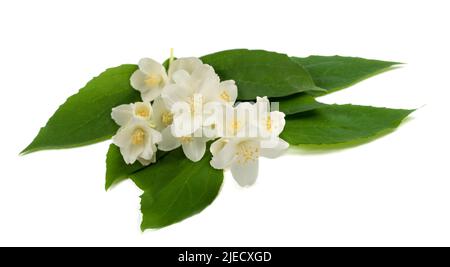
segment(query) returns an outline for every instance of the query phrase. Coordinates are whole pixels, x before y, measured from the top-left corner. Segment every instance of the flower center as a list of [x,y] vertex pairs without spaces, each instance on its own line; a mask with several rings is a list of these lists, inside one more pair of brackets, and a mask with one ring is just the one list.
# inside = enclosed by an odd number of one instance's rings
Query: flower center
[[163,113],[161,119],[162,123],[166,126],[167,126],[171,124],[172,124],[173,120],[173,114],[171,112],[167,111]]
[[236,154],[238,163],[243,164],[245,164],[252,161],[255,161],[259,156],[260,150],[259,152],[259,147],[255,146],[255,145],[244,142],[245,143],[241,143],[238,147],[238,150]]
[[220,95],[220,96],[224,101],[229,102],[230,102],[230,98],[229,94],[225,91],[223,91]]
[[150,111],[146,106],[142,105],[136,108],[135,113],[136,115],[144,118],[148,118],[150,115]]
[[144,142],[145,137],[145,133],[141,128],[137,128],[133,133],[132,136],[132,144],[137,145],[143,144]]
[[194,137],[186,136],[182,136],[184,137],[180,137],[179,139],[181,143],[186,144],[192,142],[193,138]]
[[160,85],[161,81],[162,83],[162,79],[161,75],[155,74],[150,74],[149,76],[148,74],[146,81],[145,79],[145,84],[150,87],[154,87]]

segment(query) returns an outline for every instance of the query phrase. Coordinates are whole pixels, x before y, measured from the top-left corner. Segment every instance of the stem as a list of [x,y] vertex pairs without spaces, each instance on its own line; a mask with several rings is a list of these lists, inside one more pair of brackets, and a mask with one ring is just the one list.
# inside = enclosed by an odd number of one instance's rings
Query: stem
[[169,63],[171,64],[173,62],[174,58],[174,50],[172,47],[170,50],[170,56]]

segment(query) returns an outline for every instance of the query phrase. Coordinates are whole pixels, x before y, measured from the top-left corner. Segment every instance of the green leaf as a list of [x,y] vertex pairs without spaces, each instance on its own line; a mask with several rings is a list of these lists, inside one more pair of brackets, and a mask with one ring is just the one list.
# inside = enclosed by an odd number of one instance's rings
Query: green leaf
[[[304,58],[292,57],[292,60],[303,66],[309,73],[317,86],[326,89],[328,93],[351,86],[352,85],[363,80],[391,69],[395,65],[401,64],[402,63],[375,60],[353,57],[331,56],[311,56]],[[320,92],[317,94],[325,94]]]
[[148,167],[131,175],[133,180],[144,192],[141,198],[141,211],[143,215],[143,220],[141,226],[142,230],[153,228],[159,228],[173,224],[191,216],[201,211],[209,205],[216,197],[221,187],[223,180],[223,171],[214,169],[210,165],[210,156],[205,155],[201,161],[197,162],[193,162],[186,158],[181,149],[177,149],[169,153],[155,164]]
[[309,111],[323,106],[323,104],[315,100],[315,98],[310,95],[304,93],[300,93],[295,95],[279,98],[272,98],[270,99],[272,107],[278,102],[279,104],[279,110],[283,112],[287,115],[303,112]]
[[254,100],[257,96],[280,97],[311,90],[318,90],[308,72],[301,66],[292,61],[287,55],[260,50],[254,50],[239,49],[235,50],[229,50],[207,55],[201,58],[204,63],[211,65],[222,80],[235,80],[238,87],[238,100]]
[[144,168],[144,166],[138,162],[130,165],[125,163],[119,149],[115,144],[111,144],[107,153],[106,166],[106,178],[105,189],[107,190],[114,184],[116,184],[125,179],[130,177],[131,174]]
[[[147,165],[149,166],[144,166],[138,162],[136,162],[133,164],[126,164],[121,153],[119,148],[115,145],[111,144],[107,153],[106,166],[106,178],[105,189],[108,190],[111,186],[120,182],[130,177],[132,174],[145,168],[153,166],[155,164]],[[168,152],[159,150],[155,153],[157,153],[157,161],[161,160]]]
[[132,73],[137,69],[137,65],[123,65],[107,70],[92,80],[76,94],[68,98],[66,102],[58,108],[54,115],[50,118],[45,127],[41,128],[38,134],[30,145],[22,151],[23,154],[46,149],[68,148],[91,144],[111,138],[117,132],[118,127],[111,118],[111,109],[121,104],[136,102],[140,100],[140,96],[138,92],[131,87],[129,80]]
[[375,136],[385,131],[395,129],[401,122],[406,117],[415,110],[378,108],[374,107],[349,105],[328,105],[309,112],[300,113],[292,116],[288,116],[286,120],[286,127],[280,136],[292,145],[307,144],[337,144]]

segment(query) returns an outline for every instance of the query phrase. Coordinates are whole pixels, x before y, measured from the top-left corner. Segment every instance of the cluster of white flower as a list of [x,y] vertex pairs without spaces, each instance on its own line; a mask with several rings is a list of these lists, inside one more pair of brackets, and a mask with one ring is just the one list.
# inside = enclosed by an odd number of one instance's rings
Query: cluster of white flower
[[132,87],[141,92],[142,102],[118,106],[112,110],[112,119],[121,126],[112,141],[119,147],[126,164],[133,164],[136,160],[145,166],[156,161],[156,150],[168,151],[181,147],[187,158],[195,162],[201,160],[205,153],[208,141],[216,140],[209,146],[212,154],[211,166],[217,169],[230,168],[233,176],[241,186],[253,184],[258,174],[258,156],[273,158],[279,156],[288,148],[288,144],[278,137],[285,125],[284,112],[272,111],[267,97],[257,98],[254,104],[246,102],[235,104],[238,88],[233,80],[221,81],[214,69],[197,58],[182,58],[172,61],[167,72],[161,64],[151,59],[146,58],[139,61],[139,69],[134,72],[130,79]]

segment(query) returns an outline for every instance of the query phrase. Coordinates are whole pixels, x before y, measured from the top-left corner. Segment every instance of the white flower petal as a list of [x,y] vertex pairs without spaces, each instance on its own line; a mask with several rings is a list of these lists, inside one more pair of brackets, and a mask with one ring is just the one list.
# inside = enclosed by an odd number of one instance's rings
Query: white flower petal
[[160,133],[155,130],[151,128],[149,122],[141,119],[134,118],[124,126],[121,127],[113,138],[113,143],[119,147],[124,160],[128,164],[132,164],[139,158],[146,160],[152,160],[153,156],[157,149],[155,145],[155,142],[161,139]]
[[233,176],[233,178],[237,181],[239,185],[244,186],[248,186],[252,185],[256,181],[258,174],[259,161],[256,159],[257,160],[249,161],[245,163],[234,162],[231,166],[231,172]]
[[159,63],[151,59],[145,58],[139,61],[139,69],[134,72],[130,78],[130,82],[133,88],[141,92],[141,96],[145,102],[151,101],[155,99],[160,94],[163,87],[164,87],[168,80],[166,72],[163,66]]
[[168,73],[169,74],[169,78],[172,79],[175,72],[179,70],[184,70],[190,74],[192,74],[196,68],[197,68],[203,64],[201,60],[197,58],[192,57],[190,58],[180,58],[173,61],[170,65]]
[[156,152],[156,148],[155,143],[161,141],[161,134],[157,131],[153,129],[148,126],[142,126],[138,128],[145,130],[145,140],[143,144],[142,144],[138,146],[144,147],[140,155],[138,156],[146,160],[151,160],[153,156]]
[[150,128],[149,131],[151,135],[151,143],[153,146],[157,143],[161,142],[162,140],[162,134],[158,131],[154,129]]
[[162,89],[163,88],[153,88],[141,93],[141,96],[142,100],[146,102],[150,102],[152,101],[161,95]]
[[187,142],[182,142],[182,147],[183,151],[187,158],[194,162],[201,160],[206,150],[206,140],[202,138],[193,138],[191,141]]
[[[152,159],[150,161],[151,163],[155,163],[156,161],[156,153],[154,153]],[[158,150],[156,149],[158,148],[154,147],[154,151]]]
[[161,134],[162,135],[162,139],[158,144],[158,148],[163,151],[170,151],[175,149],[179,147],[181,144],[178,138],[177,138],[172,135],[170,127],[168,127],[164,129]]
[[153,112],[152,106],[151,106],[150,102],[137,102],[133,104],[132,103],[133,111],[133,116],[139,119],[146,120],[148,121],[151,117]]
[[113,143],[119,147],[123,147],[128,146],[131,142],[130,136],[132,135],[134,129],[131,127],[124,126],[120,128],[119,129],[116,134],[113,138]]
[[153,156],[153,155],[156,151],[153,150],[153,146],[151,144],[147,144],[139,155],[138,159],[139,158],[141,158],[145,160],[151,160]]
[[161,94],[162,97],[165,103],[169,110],[171,110],[173,105],[174,105],[181,102],[188,102],[189,98],[192,94],[192,92],[188,89],[179,85],[173,84],[168,84],[163,90]]
[[164,80],[164,76],[166,76],[166,72],[164,66],[158,62],[152,59],[148,58],[144,58],[140,60],[138,64],[140,70],[144,73],[148,75],[150,74],[154,74],[161,75]]
[[282,112],[276,111],[274,111],[269,113],[261,114],[258,119],[258,124],[259,136],[262,138],[277,138],[283,130],[285,126],[285,114]]
[[228,142],[228,140],[224,138],[220,138],[211,144],[210,148],[210,152],[211,152],[213,156],[219,153],[224,147]]
[[147,166],[156,161],[153,161],[153,159],[156,159],[155,154],[155,152],[151,160],[147,160],[142,158],[143,157],[139,157],[137,160],[144,166]]
[[218,98],[218,90],[220,82],[219,76],[215,73],[213,68],[210,66],[205,64],[198,68],[191,74],[191,84],[194,88],[194,92],[201,94],[204,102],[214,101],[218,101],[217,96]]
[[128,147],[129,159],[131,159],[133,160],[128,163],[133,164],[137,159],[144,151],[144,149],[145,147],[141,145],[133,145],[133,144]]
[[261,141],[260,155],[264,157],[271,158],[276,158],[283,154],[287,149],[288,149],[289,145],[287,142],[280,138],[277,138],[277,139],[274,144],[266,143],[265,141]]
[[237,89],[237,87],[234,80],[229,80],[225,81],[222,81],[219,86],[219,96],[222,101],[227,102],[232,104],[236,101],[238,92]]
[[182,70],[182,69],[173,73],[172,78],[173,81],[177,84],[187,86],[190,80],[190,75],[186,70]]
[[133,117],[133,110],[132,105],[127,104],[123,104],[112,109],[111,117],[119,126],[123,126],[129,122]]
[[176,137],[190,136],[192,134],[202,128],[202,118],[201,114],[200,114],[193,116],[188,112],[182,112],[178,111],[173,117],[173,122],[171,126],[172,134]]
[[257,97],[256,106],[257,110],[259,113],[264,115],[270,112],[270,103],[267,97],[266,96],[264,97]]
[[152,105],[153,106],[153,110],[152,121],[155,125],[155,127],[159,132],[168,126],[163,123],[163,116],[168,110],[162,98],[160,97],[159,97],[155,99]]
[[144,147],[140,145],[136,145],[130,144],[129,146],[123,147],[120,148],[121,153],[124,158],[124,161],[128,164],[133,164],[137,159],[144,149]]
[[[223,139],[219,139],[212,144],[210,148],[211,153],[213,154],[213,158],[212,158],[210,163],[213,168],[218,169],[223,169],[227,168],[235,161],[237,149],[236,147],[236,143],[232,141],[228,141],[228,142]],[[220,144],[220,142],[226,142],[226,144]],[[222,146],[221,150],[219,147]]]
[[145,92],[151,88],[147,86],[145,82],[146,78],[146,74],[142,72],[142,71],[138,69],[131,75],[130,79],[130,83],[133,88],[141,92]]
[[285,114],[282,112],[276,111],[274,111],[270,113],[271,125],[271,129],[273,137],[274,136],[279,136],[283,130],[285,126]]
[[257,117],[255,112],[254,105],[247,102],[242,102],[237,105],[235,109],[234,121],[230,121],[234,126],[234,136],[241,138],[257,137],[257,130],[258,126],[257,121]]

